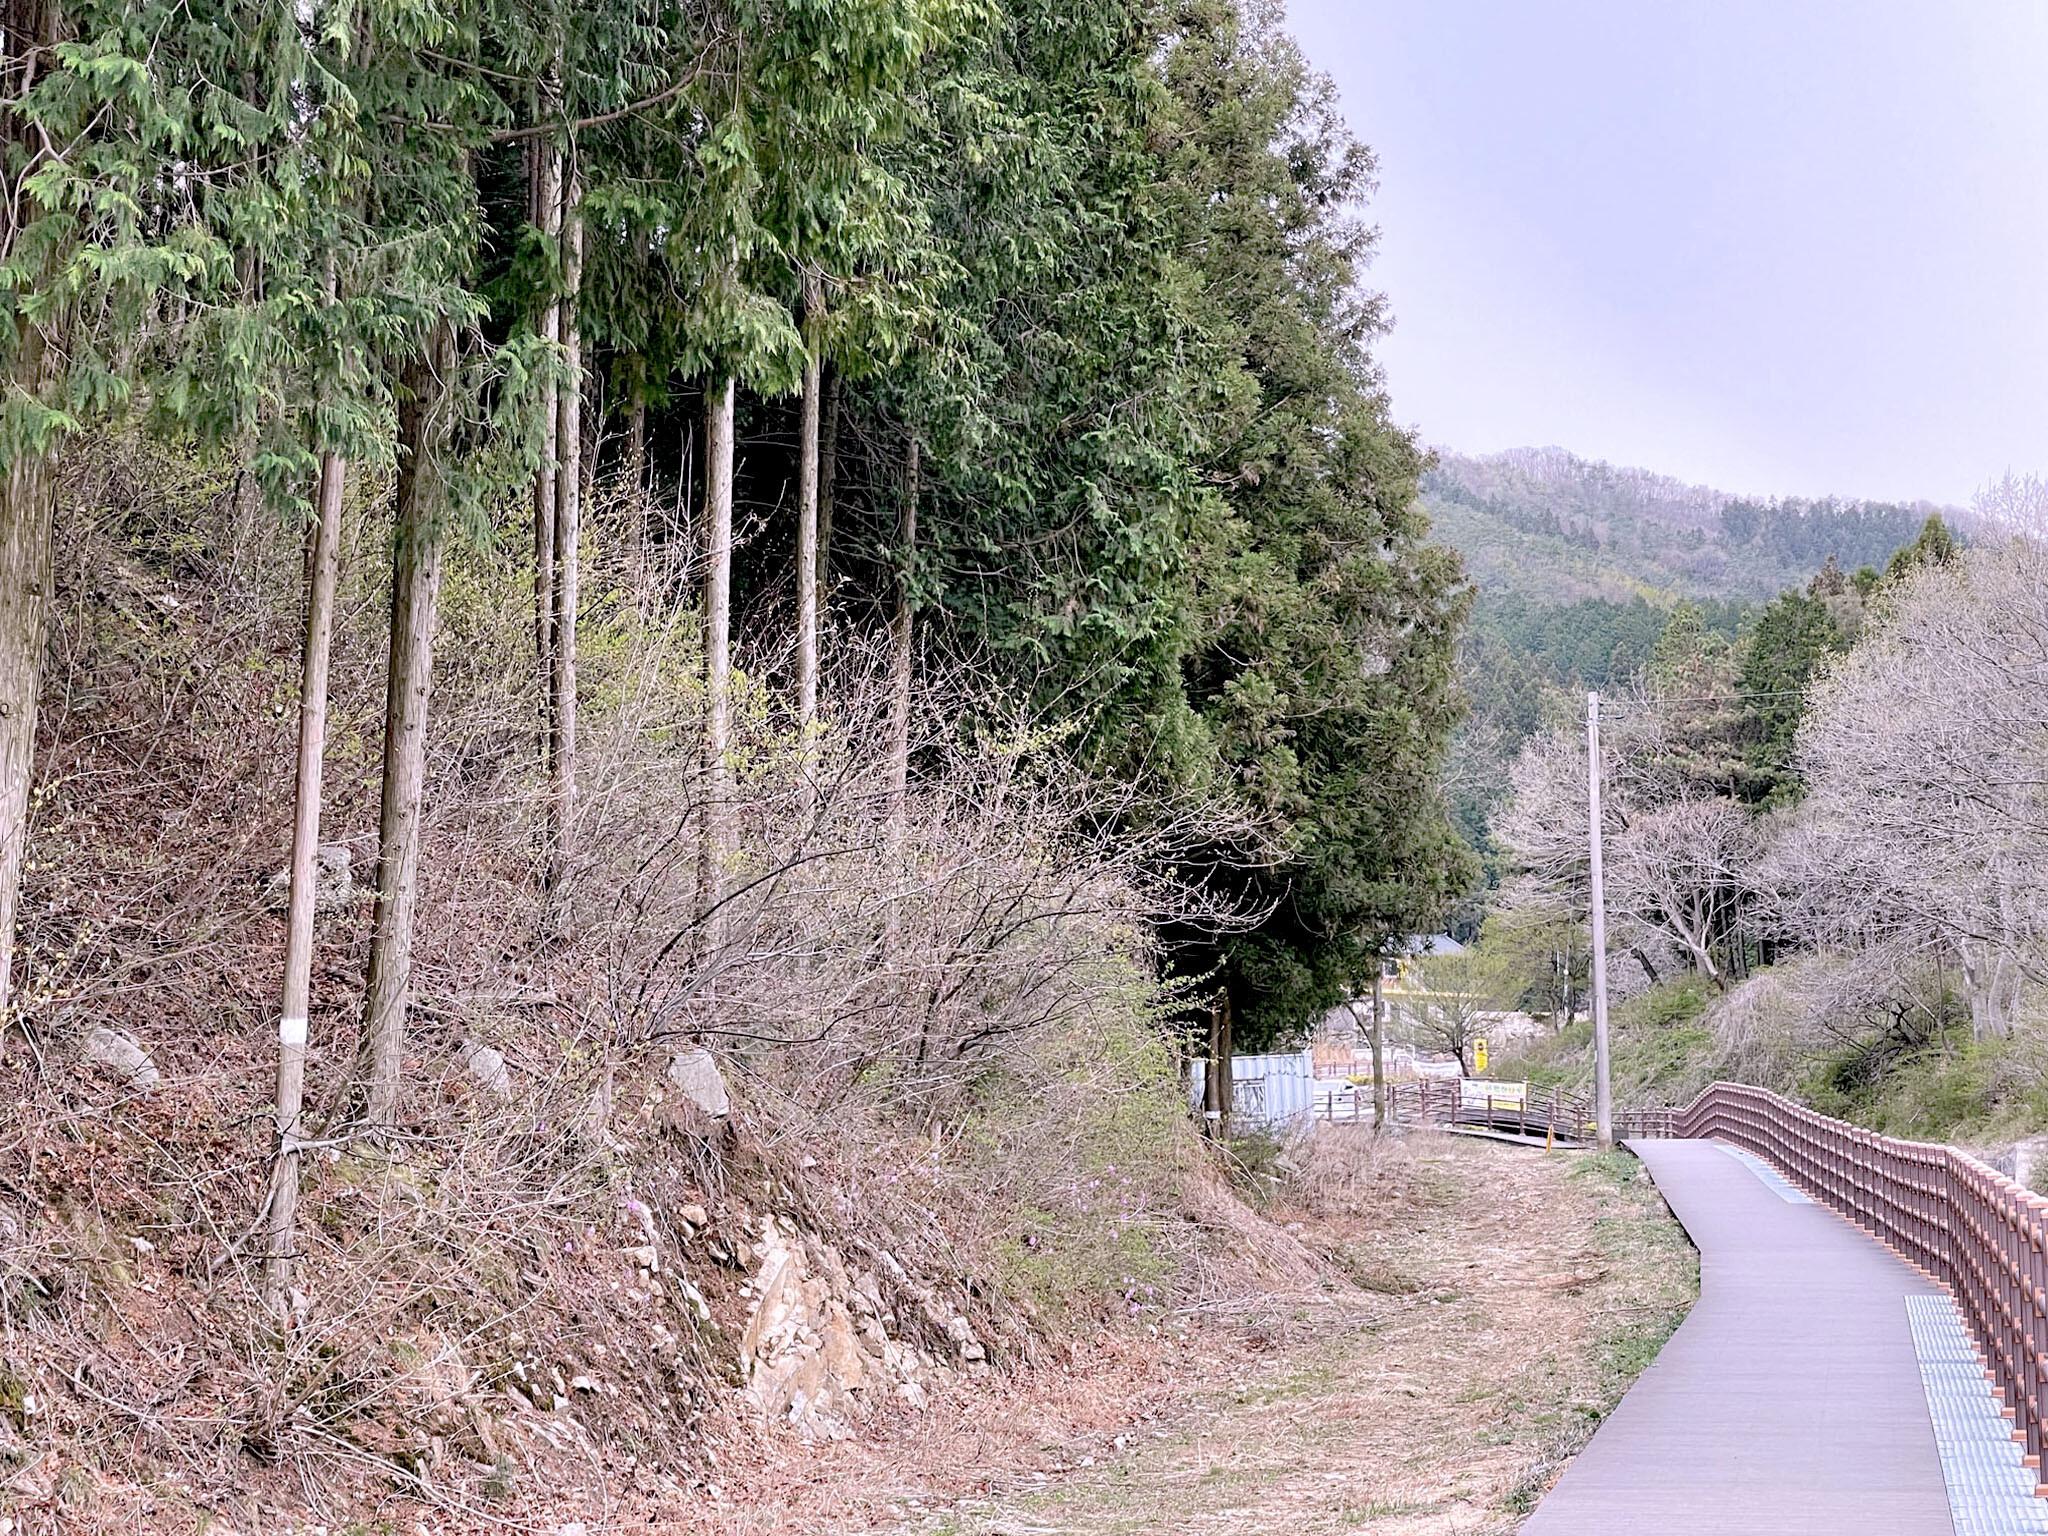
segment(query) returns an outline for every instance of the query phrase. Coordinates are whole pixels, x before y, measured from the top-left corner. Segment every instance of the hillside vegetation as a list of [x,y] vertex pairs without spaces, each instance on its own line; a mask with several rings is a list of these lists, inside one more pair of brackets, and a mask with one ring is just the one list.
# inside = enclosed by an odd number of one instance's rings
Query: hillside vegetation
[[[876,861],[887,832],[887,693],[843,692],[832,735],[807,755],[764,708],[740,714],[730,838],[745,874],[710,935],[699,918],[692,816],[704,793],[688,696],[695,627],[643,623],[607,582],[583,637],[585,796],[577,867],[545,898],[531,874],[544,787],[525,765],[528,572],[503,550],[463,548],[448,561],[398,1119],[384,1137],[365,1135],[351,1106],[374,903],[385,592],[371,560],[353,562],[338,591],[305,1118],[286,1311],[266,1309],[264,1215],[276,1168],[271,1115],[290,841],[299,563],[283,549],[231,574],[206,553],[233,513],[232,480],[124,443],[73,455],[34,831],[23,909],[24,992],[5,1065],[8,1112],[0,1129],[0,1447],[8,1510],[33,1529],[295,1530],[318,1515],[555,1526],[618,1504],[626,1530],[729,1500],[762,1424],[807,1440],[866,1430],[1002,1372],[1058,1360],[1086,1333],[1257,1284],[1245,1214],[1217,1183],[1188,1120],[1152,927],[1159,844],[1090,828],[1106,802],[1076,797],[1064,760],[1015,735],[971,740],[919,723],[920,778],[899,864]],[[381,505],[366,494],[348,503],[344,547],[366,552],[388,536]]]
[[1372,354],[1384,315],[1364,283],[1373,160],[1265,7],[1125,0],[697,5],[76,0],[8,7],[0,102],[0,369],[0,1523],[8,1532],[693,1529],[802,1467],[802,1444],[898,1435],[918,1414],[996,1412],[1010,1383],[1165,1348],[1164,1329],[1239,1295],[1328,1279],[1325,1262],[1230,1193],[1188,1110],[1184,1057],[1295,1033],[1369,975],[1389,937],[1430,923],[1472,873],[1439,794],[1466,587],[1415,498],[1423,453],[1393,422]]
[[[1763,1084],[1888,1132],[2004,1149],[2048,1127],[2048,1050],[2038,884],[2048,841],[2037,777],[2048,670],[2041,532],[2048,503],[2039,479],[2009,477],[1986,489],[1980,526],[2004,530],[1965,549],[1934,521],[1883,566],[1846,576],[1835,566],[1763,607],[1732,647],[1680,608],[1661,636],[1643,685],[1614,699],[1602,745],[1611,960],[1617,964],[1616,1087],[1625,1102],[1679,1103],[1717,1076]],[[1509,798],[1497,821],[1504,879],[1487,924],[1513,990],[1552,1013],[1559,1032],[1507,1067],[1583,1081],[1590,1068],[1578,1009],[1549,1006],[1586,939],[1585,737],[1575,719],[1540,728],[1514,761]]]
[[[1504,872],[1492,826],[1509,792],[1508,769],[1526,742],[1565,713],[1580,713],[1588,689],[1616,693],[1671,684],[1682,632],[1707,637],[1733,660],[1744,689],[1804,686],[1813,639],[1784,633],[1790,594],[1817,594],[1844,611],[1831,626],[1855,628],[1853,609],[1897,550],[1912,543],[1936,515],[1952,539],[1996,523],[1993,512],[1831,499],[1751,499],[1544,448],[1473,457],[1440,452],[1422,485],[1434,528],[1458,553],[1478,590],[1459,648],[1459,678],[1471,707],[1454,743],[1448,777],[1453,812],[1464,835],[1487,858],[1487,886],[1496,885]],[[1466,907],[1460,931],[1476,927],[1477,908]]]
[[1955,519],[1955,510],[1926,504],[1786,497],[1764,500],[1688,484],[1643,469],[1619,468],[1549,448],[1516,450],[1478,458],[1442,451],[1424,481],[1424,497],[1442,537],[1460,551],[1477,586],[1490,597],[1512,595],[1539,604],[1568,604],[1592,597],[1628,605],[1633,599],[1762,602],[1810,578],[1830,558],[1847,570],[1881,563],[1935,512]]

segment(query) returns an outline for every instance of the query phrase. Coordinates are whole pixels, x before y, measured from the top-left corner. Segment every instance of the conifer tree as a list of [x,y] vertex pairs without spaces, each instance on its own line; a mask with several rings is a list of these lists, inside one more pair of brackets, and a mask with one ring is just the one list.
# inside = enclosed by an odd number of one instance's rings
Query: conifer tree
[[[832,470],[821,461],[827,447],[824,390],[831,352],[843,366],[885,367],[896,359],[920,320],[934,261],[924,200],[933,190],[906,177],[884,148],[904,131],[906,98],[924,61],[945,42],[961,13],[951,0],[866,0],[862,3],[786,6],[767,29],[754,66],[761,183],[757,197],[765,244],[789,264],[803,348],[799,419],[796,563],[797,621],[797,722],[807,744],[816,728],[819,678],[819,589],[825,573],[825,509]],[[835,294],[848,308],[843,319],[833,311]]]
[[0,1029],[5,1029],[15,989],[15,948],[41,669],[52,581],[59,455],[66,438],[120,418],[137,405],[180,437],[218,443],[224,423],[241,424],[236,386],[196,394],[184,388],[183,339],[198,322],[234,309],[232,294],[241,271],[224,233],[234,221],[277,213],[275,202],[251,198],[250,165],[282,130],[280,78],[252,65],[243,41],[290,30],[290,18],[216,2],[143,13],[117,0],[8,0],[0,12],[0,283],[7,315],[0,331],[0,681]]

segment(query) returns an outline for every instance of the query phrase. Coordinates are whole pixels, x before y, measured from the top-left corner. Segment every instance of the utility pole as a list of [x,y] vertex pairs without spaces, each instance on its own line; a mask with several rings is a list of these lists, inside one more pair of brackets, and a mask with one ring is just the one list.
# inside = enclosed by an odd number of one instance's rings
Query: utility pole
[[1374,1134],[1378,1135],[1385,1126],[1387,1103],[1384,1056],[1385,1004],[1383,986],[1384,961],[1376,949],[1372,993],[1372,1009],[1370,1043],[1373,1080]]
[[1591,980],[1595,1054],[1595,1115],[1597,1144],[1602,1151],[1611,1150],[1614,1144],[1606,976],[1606,942],[1602,853],[1601,766],[1598,692],[1587,693],[1588,784],[1590,873]]

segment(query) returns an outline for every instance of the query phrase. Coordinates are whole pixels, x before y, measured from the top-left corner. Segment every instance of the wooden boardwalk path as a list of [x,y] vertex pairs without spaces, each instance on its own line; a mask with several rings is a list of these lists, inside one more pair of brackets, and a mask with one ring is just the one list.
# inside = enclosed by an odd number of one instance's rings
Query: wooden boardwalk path
[[1521,1529],[1525,1536],[1957,1536],[1905,1298],[1939,1290],[1870,1237],[1717,1141],[1650,1140],[1631,1143],[1702,1254],[1702,1294],[1685,1322]]

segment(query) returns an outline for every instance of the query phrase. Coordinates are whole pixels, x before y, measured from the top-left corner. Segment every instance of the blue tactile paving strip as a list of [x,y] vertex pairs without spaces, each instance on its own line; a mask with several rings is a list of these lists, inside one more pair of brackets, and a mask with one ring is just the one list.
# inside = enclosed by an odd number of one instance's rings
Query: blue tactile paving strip
[[2035,1496],[2035,1474],[2023,1465],[2021,1446],[2011,1437],[2012,1423],[2003,1415],[1952,1299],[1942,1294],[1907,1295],[1904,1299],[1948,1493],[1955,1536],[2048,1536],[2048,1503]]
[[1776,1169],[1762,1159],[1747,1151],[1726,1143],[1717,1143],[1721,1150],[1746,1166],[1768,1187],[1782,1199],[1793,1204],[1813,1204],[1812,1199],[1793,1185]]

